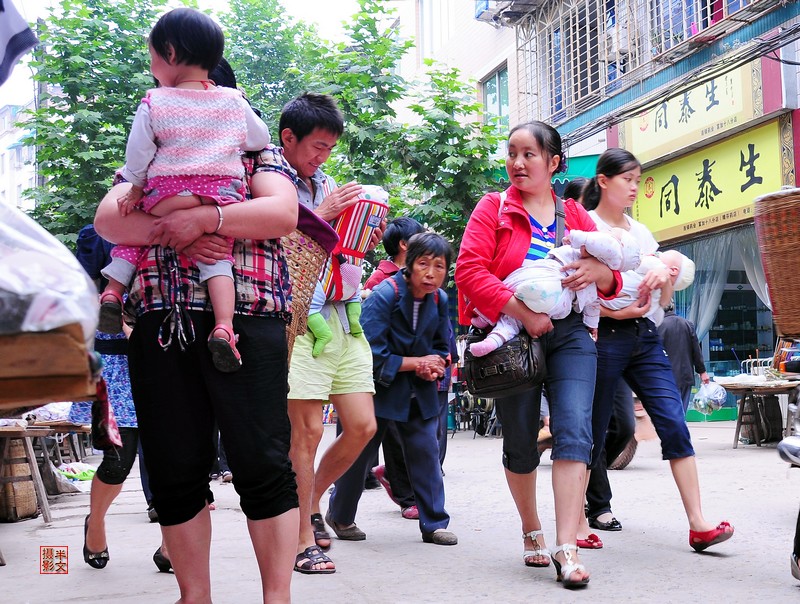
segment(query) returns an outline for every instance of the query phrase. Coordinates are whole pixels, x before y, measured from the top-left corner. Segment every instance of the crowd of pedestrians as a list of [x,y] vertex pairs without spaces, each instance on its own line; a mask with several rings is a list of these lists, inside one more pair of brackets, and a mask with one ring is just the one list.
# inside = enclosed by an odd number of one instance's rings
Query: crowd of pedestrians
[[[182,602],[210,602],[211,477],[231,482],[240,499],[257,561],[265,602],[289,602],[292,573],[329,574],[339,571],[330,553],[334,538],[359,542],[368,536],[356,523],[359,499],[382,442],[386,465],[375,468],[375,475],[418,524],[423,543],[457,545],[445,504],[444,458],[446,449],[448,384],[457,355],[445,288],[452,263],[458,299],[458,322],[464,327],[509,317],[543,345],[548,377],[535,391],[496,399],[495,410],[503,429],[502,468],[519,517],[525,566],[552,567],[565,588],[584,588],[591,578],[579,550],[603,544],[589,529],[622,530],[612,513],[604,460],[628,440],[632,388],[651,416],[689,518],[689,545],[698,552],[729,539],[735,530],[728,522],[710,523],[703,516],[694,453],[684,418],[685,384],[677,384],[657,326],[674,290],[691,283],[691,261],[661,255],[653,235],[625,212],[636,199],[642,169],[628,151],[610,148],[599,158],[597,173],[578,194],[561,200],[551,187],[553,176],[566,170],[559,132],[543,122],[527,122],[510,129],[506,166],[510,187],[477,199],[455,259],[449,242],[405,216],[380,226],[372,236],[371,250],[382,241],[388,257],[366,282],[363,299],[327,299],[317,312],[331,339],[319,347],[311,330],[297,338],[290,356],[286,337],[293,287],[280,239],[295,229],[299,204],[330,224],[358,203],[363,188],[356,181],[339,185],[322,169],[344,130],[344,119],[331,96],[306,92],[287,104],[278,119],[279,147],[254,135],[263,125],[236,92],[231,70],[213,71],[222,59],[222,33],[210,18],[193,9],[174,9],[161,18],[150,34],[151,69],[158,83],[138,111],[121,179],[100,204],[94,223],[101,237],[137,252],[126,254],[131,270],[115,274],[119,287],[104,296],[106,316],[124,312],[134,327],[127,344],[131,390],[154,508],[164,536],[156,564],[175,573]],[[513,271],[538,266],[571,234],[621,231],[653,263],[648,270],[619,270],[583,251],[563,266],[561,284],[572,300],[587,287],[601,304],[598,328],[588,328],[582,307],[572,301],[558,316],[532,310],[505,280]],[[549,404],[555,532],[541,522],[537,500],[538,435],[543,392]],[[101,518],[119,487],[99,486],[86,523],[85,560],[96,569],[110,561]],[[323,405],[330,402],[336,410],[342,431],[325,451],[318,451],[323,433]],[[131,467],[136,438],[125,444],[116,470],[97,479],[119,486]],[[212,127],[221,136],[208,140],[190,125],[223,114],[226,121]],[[608,440],[612,415],[624,437]],[[604,481],[592,488],[593,467]]]

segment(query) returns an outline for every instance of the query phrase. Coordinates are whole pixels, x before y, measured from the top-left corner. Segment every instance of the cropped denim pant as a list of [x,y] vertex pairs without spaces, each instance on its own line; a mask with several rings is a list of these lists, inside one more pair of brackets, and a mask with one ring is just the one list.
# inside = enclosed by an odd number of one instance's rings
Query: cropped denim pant
[[592,413],[594,448],[592,459],[592,468],[596,465],[603,448],[609,423],[613,410],[613,402],[618,382],[622,376],[639,397],[661,441],[663,460],[678,459],[695,455],[685,421],[681,398],[676,385],[669,360],[664,350],[661,338],[654,323],[648,319],[615,320],[601,317],[597,343],[598,359],[594,406]]
[[[553,321],[554,329],[540,338],[545,354],[547,373],[545,383],[550,411],[550,429],[554,439],[550,458],[589,463],[592,445],[591,416],[597,358],[595,346],[579,314],[573,312],[565,318]],[[540,460],[537,446],[542,388],[538,387],[534,391],[495,400],[495,408],[503,429],[503,464],[511,473],[528,474],[537,468]]]

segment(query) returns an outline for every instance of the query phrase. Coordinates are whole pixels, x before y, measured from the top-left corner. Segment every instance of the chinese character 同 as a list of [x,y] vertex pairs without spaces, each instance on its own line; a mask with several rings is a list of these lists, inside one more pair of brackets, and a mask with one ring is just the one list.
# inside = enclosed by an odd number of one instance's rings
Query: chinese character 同
[[745,174],[748,179],[741,187],[741,192],[744,192],[746,189],[755,184],[760,184],[763,182],[763,178],[755,175],[755,162],[760,156],[760,154],[754,152],[754,144],[748,144],[749,158],[746,162],[743,151],[740,151],[740,155],[741,159],[739,168],[740,172],[746,167]]
[[704,207],[709,210],[710,202],[714,201],[716,195],[720,194],[722,191],[718,189],[711,179],[712,166],[717,162],[712,162],[707,159],[703,159],[703,171],[695,174],[698,176],[699,185],[698,189],[700,193],[694,207]]
[[655,131],[658,131],[659,127],[663,126],[664,129],[668,129],[667,112],[667,104],[665,100],[659,107],[656,111]]
[[661,190],[659,203],[660,217],[664,216],[665,211],[668,212],[672,209],[676,215],[680,214],[678,190],[679,180],[677,176],[674,173]]

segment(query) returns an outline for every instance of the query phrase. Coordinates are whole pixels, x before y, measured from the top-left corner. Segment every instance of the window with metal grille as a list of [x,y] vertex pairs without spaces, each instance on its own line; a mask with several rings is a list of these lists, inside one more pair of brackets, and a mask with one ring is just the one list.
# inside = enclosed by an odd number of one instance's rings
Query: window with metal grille
[[653,65],[674,60],[676,48],[689,48],[684,42],[693,40],[702,44],[703,31],[757,0],[569,0],[565,2],[548,1],[517,23],[517,41],[521,81],[525,82],[523,105],[528,118],[541,119],[556,125],[583,112],[608,97],[652,74],[655,69]]

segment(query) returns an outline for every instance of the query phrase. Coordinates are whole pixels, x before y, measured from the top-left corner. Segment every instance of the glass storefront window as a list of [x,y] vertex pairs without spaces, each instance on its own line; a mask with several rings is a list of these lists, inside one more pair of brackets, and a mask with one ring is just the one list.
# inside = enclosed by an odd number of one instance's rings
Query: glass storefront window
[[728,282],[722,295],[716,316],[709,330],[704,351],[708,358],[707,369],[715,375],[723,376],[739,374],[742,360],[771,357],[776,339],[772,322],[772,315],[769,309],[758,297],[749,284],[745,272],[733,270],[729,272]]

